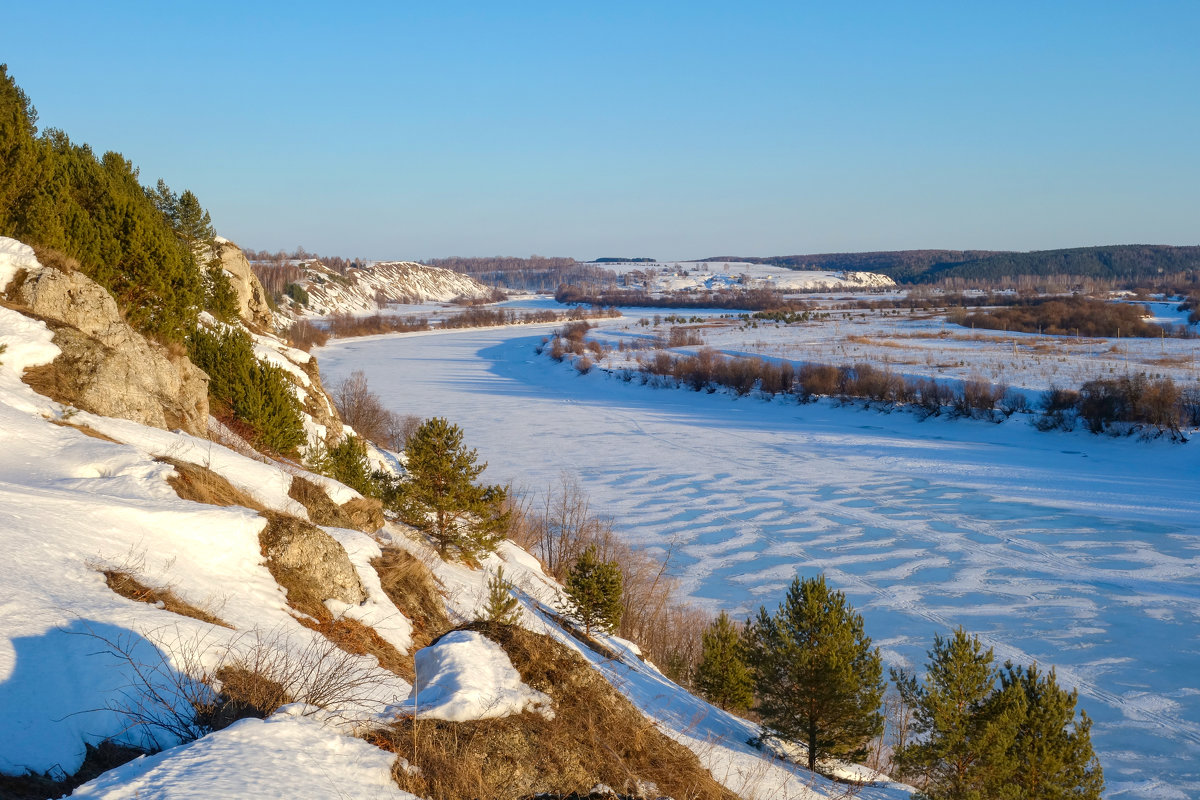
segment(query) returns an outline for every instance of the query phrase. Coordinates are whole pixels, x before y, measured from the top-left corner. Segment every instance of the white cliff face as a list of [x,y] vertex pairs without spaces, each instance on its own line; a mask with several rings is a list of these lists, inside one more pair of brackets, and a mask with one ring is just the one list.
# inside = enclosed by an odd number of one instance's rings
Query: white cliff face
[[218,236],[216,256],[220,259],[220,263],[238,297],[239,315],[242,321],[253,327],[269,331],[273,325],[273,316],[267,301],[265,290],[253,272],[242,250],[236,244]]
[[491,292],[490,288],[470,277],[448,270],[412,262],[379,262],[360,269],[352,269],[344,276],[330,270],[318,262],[309,262],[305,265],[306,275],[302,284],[309,295],[309,303],[302,313],[319,316],[337,313],[355,313],[376,311],[389,303],[445,302],[459,297],[482,298]]

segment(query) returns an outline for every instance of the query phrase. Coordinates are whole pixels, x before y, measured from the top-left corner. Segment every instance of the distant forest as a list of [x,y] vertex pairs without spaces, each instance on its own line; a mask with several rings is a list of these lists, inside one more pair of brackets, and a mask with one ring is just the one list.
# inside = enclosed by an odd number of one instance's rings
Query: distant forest
[[544,257],[535,255],[528,258],[508,257],[454,257],[428,260],[424,263],[466,274],[490,286],[537,292],[553,292],[562,284],[583,284],[600,288],[616,286],[616,274],[609,270],[601,268],[566,257]]
[[1107,246],[1024,252],[921,250],[815,254],[772,257],[724,256],[704,259],[708,261],[743,261],[798,269],[868,271],[887,275],[901,283],[944,283],[956,286],[993,285],[1023,277],[1061,280],[1079,278],[1129,284],[1166,281],[1193,283],[1200,279],[1200,246],[1132,245]]

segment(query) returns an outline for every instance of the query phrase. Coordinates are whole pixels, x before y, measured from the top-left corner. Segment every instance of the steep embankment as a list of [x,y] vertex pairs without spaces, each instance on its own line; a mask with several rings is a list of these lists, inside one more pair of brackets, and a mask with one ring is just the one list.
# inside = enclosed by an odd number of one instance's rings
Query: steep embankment
[[298,283],[307,295],[307,302],[296,310],[304,314],[322,316],[338,313],[355,313],[376,311],[390,303],[446,302],[458,298],[476,299],[489,296],[492,290],[474,279],[456,272],[413,262],[379,262],[360,269],[350,269],[343,275],[329,269],[319,262],[314,261],[303,264],[304,276]]

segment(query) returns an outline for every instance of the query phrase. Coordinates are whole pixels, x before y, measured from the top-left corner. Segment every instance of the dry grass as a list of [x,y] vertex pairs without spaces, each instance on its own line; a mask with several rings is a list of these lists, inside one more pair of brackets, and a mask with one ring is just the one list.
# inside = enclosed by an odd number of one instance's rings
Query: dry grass
[[261,512],[266,508],[244,492],[234,487],[222,476],[203,466],[166,457],[159,457],[157,461],[174,467],[175,473],[166,480],[180,498],[195,502],[226,507],[233,506],[240,506]]
[[337,527],[352,527],[349,519],[342,509],[331,500],[323,488],[311,481],[299,475],[294,475],[287,495],[305,507],[309,514],[310,519],[317,525],[325,525]]
[[860,335],[849,335],[844,337],[846,342],[881,347],[901,349],[903,345],[890,341],[891,337]]
[[62,427],[72,428],[92,438],[112,443],[121,444],[119,441],[87,425],[74,423],[60,419],[50,419],[50,423]]
[[232,626],[214,615],[180,598],[169,588],[152,588],[142,583],[131,573],[115,569],[102,570],[108,587],[121,596],[131,600],[158,606],[170,612],[212,624],[232,629]]
[[103,740],[99,745],[85,744],[86,752],[84,760],[78,771],[72,775],[56,774],[53,770],[41,775],[32,773],[16,776],[0,774],[0,798],[7,800],[41,800],[68,796],[77,787],[144,754],[142,750]]
[[434,575],[426,565],[413,555],[399,548],[384,548],[381,556],[370,563],[379,576],[384,591],[392,602],[413,623],[413,652],[452,628],[453,624],[447,614],[444,599]]
[[374,629],[358,621],[347,617],[334,618],[326,611],[325,618],[320,620],[300,619],[301,624],[320,634],[344,651],[353,655],[371,655],[378,661],[380,667],[403,678],[411,683],[415,674],[412,655],[402,655],[396,648],[381,637]]
[[628,794],[668,795],[679,800],[734,797],[718,784],[690,751],[666,736],[577,654],[549,638],[518,627],[479,622],[468,626],[500,644],[527,685],[546,693],[554,700],[554,720],[533,714],[461,723],[405,718],[386,729],[373,730],[368,740],[395,753],[419,770],[409,772],[398,759],[392,775],[402,789],[433,800],[526,798],[540,793],[585,795],[599,782]]

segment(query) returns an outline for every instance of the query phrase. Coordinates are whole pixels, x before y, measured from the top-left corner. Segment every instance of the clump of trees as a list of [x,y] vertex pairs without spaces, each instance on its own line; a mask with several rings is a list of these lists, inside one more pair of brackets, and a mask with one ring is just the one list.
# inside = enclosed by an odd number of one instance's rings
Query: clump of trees
[[1082,296],[1023,299],[1013,305],[966,314],[961,308],[947,316],[947,321],[967,327],[1055,335],[1073,335],[1107,337],[1159,337],[1166,333],[1172,335],[1187,335],[1180,332],[1164,331],[1163,327],[1144,321],[1145,307],[1137,304],[1110,302]]
[[293,391],[293,385],[284,370],[259,360],[254,354],[249,335],[238,329],[224,326],[214,329],[197,326],[188,335],[186,344],[190,360],[210,376],[209,395],[214,415],[229,419],[246,434],[246,438],[264,450],[285,455],[294,455],[306,441],[299,403]]
[[1110,379],[1099,379],[1086,382],[1077,391],[1053,386],[1043,394],[1041,400],[1041,415],[1034,424],[1041,430],[1071,430],[1081,421],[1091,433],[1129,433],[1147,429],[1163,432],[1178,440],[1185,440],[1183,429],[1200,426],[1200,388],[1180,388],[1170,377],[1151,379],[1142,374]]
[[141,187],[137,169],[119,153],[109,151],[98,158],[89,146],[74,144],[64,132],[54,129],[38,132],[36,111],[26,94],[15,83],[4,65],[0,69],[0,234],[17,238],[39,248],[54,249],[78,262],[80,270],[112,293],[130,323],[142,332],[165,341],[182,341],[194,324],[198,310],[204,301],[204,289],[194,252],[153,198],[154,192]]
[[1054,800],[1064,797],[1099,800],[1103,787],[1102,770],[1090,742],[1090,720],[1083,711],[1076,719],[1077,692],[1060,688],[1053,669],[1048,672],[1007,662],[1001,671],[995,667],[992,649],[984,650],[978,639],[959,628],[948,638],[936,636],[923,681],[900,669],[891,672],[904,703],[913,710],[912,740],[898,742],[893,756],[900,775],[918,785],[922,797],[937,800],[977,797],[1017,797],[1029,800]]
[[555,291],[555,299],[562,304],[584,304],[610,307],[615,306],[661,308],[719,308],[758,311],[769,310],[802,311],[808,308],[805,302],[785,297],[782,293],[768,289],[727,289],[712,291],[676,292],[661,294],[653,294],[643,289],[620,289],[573,285],[561,285]]

